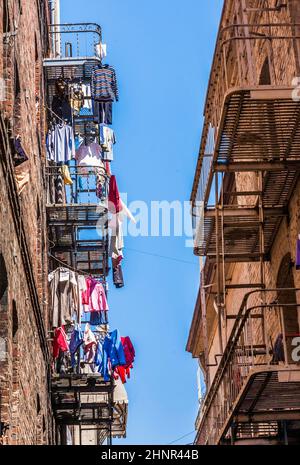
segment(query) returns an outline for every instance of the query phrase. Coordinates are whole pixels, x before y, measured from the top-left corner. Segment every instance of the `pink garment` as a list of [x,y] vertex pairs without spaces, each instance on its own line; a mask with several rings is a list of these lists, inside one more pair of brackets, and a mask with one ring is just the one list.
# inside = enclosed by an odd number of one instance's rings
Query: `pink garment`
[[79,166],[103,167],[104,167],[104,165],[102,159],[102,153],[100,145],[94,142],[87,146],[83,144],[79,148],[76,153],[76,159]]
[[82,292],[82,304],[85,305],[89,305],[91,290],[91,286],[94,280],[92,278],[88,277],[86,279],[85,277],[86,283],[86,290]]
[[102,284],[91,278],[86,278],[87,291],[82,292],[82,302],[85,306],[85,312],[91,312],[108,311],[109,309],[106,297],[106,294]]

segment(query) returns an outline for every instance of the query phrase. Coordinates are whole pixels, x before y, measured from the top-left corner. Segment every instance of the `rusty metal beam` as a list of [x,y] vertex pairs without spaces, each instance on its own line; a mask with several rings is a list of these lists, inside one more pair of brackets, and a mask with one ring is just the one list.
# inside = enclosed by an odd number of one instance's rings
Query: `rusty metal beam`
[[278,161],[249,161],[242,162],[233,162],[231,161],[227,164],[217,162],[213,165],[216,172],[223,173],[252,172],[261,171],[279,171],[288,170],[292,171],[296,170],[300,170],[300,161],[284,161],[286,160]]

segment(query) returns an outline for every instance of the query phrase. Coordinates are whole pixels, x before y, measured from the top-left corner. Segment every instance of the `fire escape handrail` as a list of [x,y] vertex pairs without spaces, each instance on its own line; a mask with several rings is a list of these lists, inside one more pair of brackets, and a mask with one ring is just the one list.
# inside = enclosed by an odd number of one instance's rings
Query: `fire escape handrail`
[[[236,36],[226,39],[221,39],[226,31],[236,28],[242,28],[246,29],[250,27],[258,27],[256,28],[264,27],[275,28],[280,26],[294,28],[300,28],[300,23],[271,23],[269,24],[234,24],[228,25],[221,29],[220,29],[217,40],[217,44],[213,61],[212,70],[214,70],[217,62],[224,61],[225,67],[225,74],[227,74],[226,58],[224,51],[224,46],[232,42],[239,40],[247,41],[250,40],[291,40],[300,39],[300,35],[293,34],[292,36],[280,36],[264,34],[251,36],[248,30],[248,36]],[[200,179],[205,157],[205,149],[207,141],[209,128],[212,125],[211,110],[212,105],[209,104],[212,80],[212,71],[211,73],[207,91],[203,114],[204,118],[204,122],[200,145],[195,177],[192,189],[190,200],[194,206],[197,196],[199,180]],[[227,92],[237,86],[229,86],[227,83],[226,92]],[[209,118],[207,114],[208,106],[209,108]]]
[[[200,422],[199,430],[200,432],[205,420],[208,416],[214,400],[217,394],[225,372],[229,365],[241,334],[249,317],[251,318],[251,313],[256,310],[261,310],[263,314],[267,309],[291,307],[300,307],[300,305],[295,302],[284,304],[274,301],[268,304],[266,303],[248,306],[250,298],[256,294],[262,299],[262,296],[267,293],[277,293],[277,297],[280,292],[296,292],[300,291],[300,288],[273,288],[275,289],[255,290],[247,293],[244,297],[238,313],[223,355],[221,359],[217,370],[215,376],[203,402],[202,407],[201,416],[202,418]],[[286,352],[286,341],[283,339],[283,344]],[[250,367],[258,366],[260,364],[254,364]]]
[[98,34],[101,40],[102,40],[102,29],[100,25],[96,23],[62,23],[58,24],[51,24],[50,27],[50,34],[57,35],[57,34],[80,33],[93,33]]

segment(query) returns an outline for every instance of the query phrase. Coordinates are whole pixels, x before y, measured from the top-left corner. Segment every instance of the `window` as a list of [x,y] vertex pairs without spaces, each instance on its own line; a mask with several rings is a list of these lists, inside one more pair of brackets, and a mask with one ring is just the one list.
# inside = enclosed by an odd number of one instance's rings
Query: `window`
[[12,332],[13,340],[15,341],[17,335],[18,329],[18,313],[17,309],[16,302],[17,301],[13,300],[12,305]]
[[262,67],[260,76],[259,85],[271,85],[271,80],[270,67],[269,58],[267,57],[264,62],[263,66]]
[[5,34],[9,32],[10,32],[10,23],[9,12],[8,7],[7,0],[4,0],[3,5],[3,20],[2,18],[3,24],[3,33]]
[[39,393],[38,395],[37,393],[36,400],[37,410],[37,414],[39,414],[41,410],[41,406]]
[[4,259],[1,253],[0,255],[0,304],[5,303],[7,303],[2,301],[6,298],[6,293],[8,286],[8,280],[6,267]]

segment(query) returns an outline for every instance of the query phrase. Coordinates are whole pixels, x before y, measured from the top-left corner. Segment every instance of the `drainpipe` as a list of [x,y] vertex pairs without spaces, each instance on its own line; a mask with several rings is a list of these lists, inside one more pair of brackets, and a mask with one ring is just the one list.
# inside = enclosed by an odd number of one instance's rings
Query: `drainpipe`
[[[50,0],[51,12],[51,24],[54,25],[58,25],[61,23],[60,14],[60,0]],[[61,53],[61,35],[57,33],[59,32],[59,28],[53,28],[53,32],[54,32],[52,41],[53,53],[54,57],[60,57]]]
[[[54,12],[55,18],[55,23],[56,25],[60,25],[61,24],[60,7],[60,0],[55,0],[55,8]],[[55,49],[54,47],[55,52],[55,56],[59,57],[61,53],[61,35],[59,34],[55,34]],[[58,29],[57,27],[56,32],[59,32],[59,28]]]

